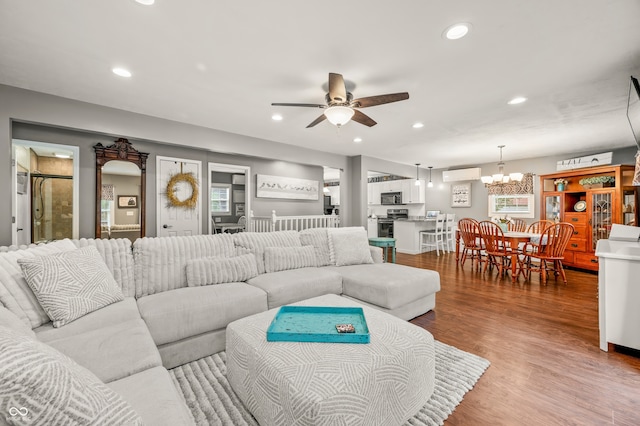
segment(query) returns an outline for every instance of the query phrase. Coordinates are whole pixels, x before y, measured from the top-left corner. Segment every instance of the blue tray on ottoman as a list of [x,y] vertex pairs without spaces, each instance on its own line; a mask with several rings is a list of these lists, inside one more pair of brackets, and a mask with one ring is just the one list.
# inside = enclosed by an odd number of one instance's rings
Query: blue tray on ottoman
[[[282,306],[271,323],[267,331],[267,341],[312,342],[337,343],[370,343],[370,338],[369,332],[362,308],[358,307],[329,307],[307,306]],[[336,326],[340,324],[352,324],[355,329],[353,333],[338,333]]]

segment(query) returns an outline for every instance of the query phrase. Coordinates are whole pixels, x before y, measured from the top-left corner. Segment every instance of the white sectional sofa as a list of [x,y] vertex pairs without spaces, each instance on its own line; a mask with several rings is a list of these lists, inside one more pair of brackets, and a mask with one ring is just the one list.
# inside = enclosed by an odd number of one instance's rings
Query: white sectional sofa
[[[18,362],[18,354],[46,352],[53,359],[64,354],[69,365],[60,370],[79,380],[88,380],[110,407],[117,407],[116,398],[121,404],[122,424],[136,423],[173,425],[193,423],[191,415],[173,385],[167,369],[225,350],[225,327],[235,320],[279,306],[327,294],[341,295],[404,319],[409,319],[435,308],[435,294],[441,287],[437,272],[382,262],[381,248],[369,247],[364,228],[338,228],[264,233],[245,233],[138,239],[132,246],[128,239],[63,241],[19,250],[3,248],[0,252],[0,412],[0,421],[19,423],[8,414],[11,407],[30,406],[30,416],[54,416],[68,409],[62,402],[43,408],[40,400],[25,400],[24,393],[34,393],[50,372],[40,362],[33,365]],[[81,273],[93,266],[83,260],[95,250],[114,281],[115,290],[108,285],[94,295],[98,301],[75,319],[51,322],[49,316],[58,315],[48,304],[40,301],[47,286],[38,287],[31,280],[67,281],[64,275],[50,273],[48,260],[69,257]],[[23,383],[8,369],[16,367],[16,362],[23,368],[33,368],[32,382]],[[101,306],[115,293],[118,301]],[[70,309],[85,309],[83,304],[73,302]],[[108,412],[97,410],[96,419]],[[77,251],[81,261],[73,260]]]

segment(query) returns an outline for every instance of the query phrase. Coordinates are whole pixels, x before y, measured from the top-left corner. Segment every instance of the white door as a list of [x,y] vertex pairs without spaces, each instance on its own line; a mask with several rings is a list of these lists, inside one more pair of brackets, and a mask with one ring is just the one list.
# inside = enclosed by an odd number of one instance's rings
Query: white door
[[[193,235],[201,234],[201,203],[203,188],[201,173],[201,161],[164,157],[157,157],[157,198],[158,202],[157,209],[157,236],[170,236]],[[168,188],[171,179],[179,175],[187,175],[186,179],[177,179],[175,184]],[[170,199],[175,204],[190,204],[190,200],[196,202],[194,207],[171,205]],[[197,182],[196,195],[190,182],[192,177]],[[204,186],[206,191],[207,185],[205,181]],[[167,192],[172,190],[172,196]],[[191,178],[187,177],[190,172]]]

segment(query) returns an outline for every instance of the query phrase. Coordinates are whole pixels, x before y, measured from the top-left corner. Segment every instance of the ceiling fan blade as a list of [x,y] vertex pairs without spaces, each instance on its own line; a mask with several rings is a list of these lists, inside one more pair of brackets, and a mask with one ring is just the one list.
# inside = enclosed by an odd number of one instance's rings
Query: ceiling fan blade
[[294,103],[273,103],[270,105],[275,106],[283,106],[304,107],[325,108],[326,108],[326,105],[318,104],[314,104]]
[[378,123],[372,119],[368,116],[361,112],[357,110],[354,110],[355,113],[351,119],[361,124],[365,125],[369,127],[375,126]]
[[311,123],[306,127],[308,128],[313,127],[326,119],[326,116],[323,114],[317,118]]
[[346,88],[342,74],[329,73],[329,97],[332,102],[341,103],[347,102],[347,93]]
[[395,102],[405,100],[410,98],[408,92],[403,92],[401,93],[387,94],[356,99],[351,102],[351,106],[356,107],[362,108]]

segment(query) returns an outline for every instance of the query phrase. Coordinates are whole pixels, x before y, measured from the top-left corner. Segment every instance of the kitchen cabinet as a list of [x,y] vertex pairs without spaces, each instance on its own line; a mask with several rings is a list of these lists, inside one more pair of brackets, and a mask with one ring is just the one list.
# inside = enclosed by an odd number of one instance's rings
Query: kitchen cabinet
[[415,186],[415,179],[403,179],[394,181],[376,182],[368,183],[367,191],[368,195],[368,204],[373,205],[381,205],[381,194],[389,192],[400,192],[402,195],[403,204],[425,204],[425,181],[420,178],[421,186]]
[[367,228],[368,238],[377,238],[378,236],[378,222],[376,218],[368,218],[367,223]]
[[[638,198],[638,189],[631,185],[635,167],[631,165],[609,165],[570,170],[540,176],[541,200],[541,219],[568,222],[574,225],[575,231],[566,249],[563,264],[590,270],[599,270],[598,259],[595,252],[598,241],[608,239],[612,224],[621,224],[637,226],[638,220],[637,206]],[[611,176],[616,181],[608,186],[601,184],[594,186],[583,186],[578,182],[584,177]],[[563,191],[559,191],[554,182],[559,179],[569,180]]]

